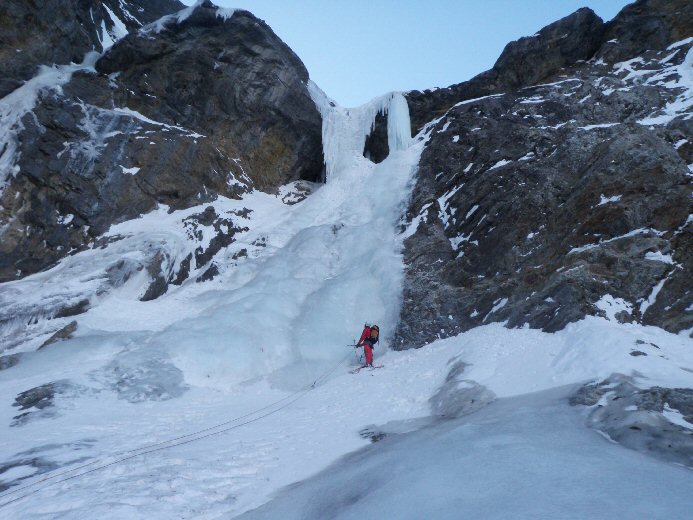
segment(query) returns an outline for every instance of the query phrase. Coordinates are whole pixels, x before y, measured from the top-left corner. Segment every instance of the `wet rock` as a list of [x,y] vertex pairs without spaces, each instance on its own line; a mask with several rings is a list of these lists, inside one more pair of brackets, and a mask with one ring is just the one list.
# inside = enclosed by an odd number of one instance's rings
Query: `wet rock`
[[205,270],[203,274],[199,276],[196,280],[196,282],[203,282],[211,280],[220,273],[217,265],[213,263],[209,268]]
[[61,318],[70,317],[85,313],[89,309],[90,303],[88,299],[83,299],[78,301],[59,308],[54,315],[55,318]]
[[384,432],[374,430],[366,428],[358,432],[360,436],[365,439],[369,439],[371,443],[375,443],[385,438],[388,435]]
[[364,148],[364,156],[375,163],[381,163],[389,154],[389,149],[387,131],[387,116],[380,113],[376,115],[372,132],[367,137]]
[[451,368],[444,383],[429,400],[433,416],[450,419],[473,413],[494,401],[496,397],[492,391],[474,381],[461,378],[467,365],[462,362],[456,362]]
[[570,404],[592,407],[588,417],[588,425],[605,433],[609,438],[625,446],[665,460],[693,467],[693,389],[652,387],[647,389],[642,389],[635,386],[633,378],[619,374],[614,374],[604,381],[583,386],[570,398]]
[[71,387],[70,383],[66,380],[60,380],[35,387],[20,393],[16,396],[13,405],[23,412],[13,417],[10,426],[20,426],[25,424],[30,420],[38,418],[48,418],[55,415],[54,406],[54,400],[56,395],[66,393]]
[[149,263],[147,270],[152,280],[149,285],[144,295],[139,299],[142,301],[150,301],[155,299],[166,293],[168,286],[167,278],[164,273],[163,264],[165,259],[163,252],[158,252]]
[[22,356],[21,354],[12,354],[8,355],[0,356],[0,371],[5,370],[14,366],[18,364]]
[[64,327],[55,333],[38,348],[38,351],[54,343],[66,340],[72,338],[74,333],[77,329],[78,325],[77,321],[72,321]]

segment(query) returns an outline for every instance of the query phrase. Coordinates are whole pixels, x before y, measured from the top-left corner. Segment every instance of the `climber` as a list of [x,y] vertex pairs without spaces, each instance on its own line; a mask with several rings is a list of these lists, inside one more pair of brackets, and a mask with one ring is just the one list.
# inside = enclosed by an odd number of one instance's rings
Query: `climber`
[[363,331],[359,340],[355,347],[355,348],[364,347],[365,363],[364,367],[366,366],[373,367],[373,347],[379,340],[379,327],[376,325],[371,325],[365,322]]

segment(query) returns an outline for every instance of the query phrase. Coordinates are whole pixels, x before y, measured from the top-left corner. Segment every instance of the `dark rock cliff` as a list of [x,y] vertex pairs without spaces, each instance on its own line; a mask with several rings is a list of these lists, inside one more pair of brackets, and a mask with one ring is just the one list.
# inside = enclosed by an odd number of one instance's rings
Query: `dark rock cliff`
[[42,91],[35,109],[24,117],[18,137],[17,170],[2,193],[0,212],[0,282],[44,269],[69,253],[94,245],[95,239],[113,224],[147,213],[162,203],[174,209],[200,204],[222,195],[233,198],[251,189],[275,190],[277,186],[297,179],[319,180],[322,174],[321,118],[307,90],[308,73],[299,59],[264,23],[246,11],[237,10],[231,16],[205,1],[180,20],[176,16],[132,32],[113,46],[96,64],[96,70],[78,70],[60,90]]
[[103,51],[104,29],[110,33],[107,37],[112,39],[117,29],[111,13],[129,30],[134,30],[163,16],[183,8],[183,4],[177,0],[4,0],[0,5],[0,58],[3,74],[0,78],[0,99],[8,94],[34,75],[40,65],[80,63],[86,53],[92,50]]
[[[657,325],[674,332],[693,328],[693,281],[693,228],[691,190],[693,156],[692,45],[685,38],[693,35],[693,3],[641,1],[623,10],[617,18],[605,26],[585,9],[540,31],[538,36],[509,44],[493,70],[445,92],[408,94],[415,127],[439,116],[423,154],[408,218],[420,224],[405,243],[406,276],[403,307],[396,342],[399,348],[418,346],[495,320],[513,327],[526,325],[554,332],[590,313],[610,316],[614,319]],[[545,67],[534,66],[542,54],[548,56]],[[625,49],[617,49],[621,40],[627,43]],[[652,24],[665,29],[645,30]]]

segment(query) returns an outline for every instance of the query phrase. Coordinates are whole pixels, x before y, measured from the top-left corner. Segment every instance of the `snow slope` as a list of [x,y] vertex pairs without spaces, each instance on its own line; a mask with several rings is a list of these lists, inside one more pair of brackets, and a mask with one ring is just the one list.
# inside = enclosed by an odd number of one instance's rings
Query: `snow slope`
[[[648,513],[642,518],[674,518],[693,502],[682,490],[693,484],[693,472],[624,449],[585,427],[582,414],[566,405],[566,386],[615,372],[642,374],[637,381],[645,387],[665,381],[671,384],[691,386],[693,359],[689,339],[649,327],[622,325],[599,318],[590,318],[554,335],[531,329],[511,330],[494,323],[413,351],[376,353],[384,368],[352,375],[346,369],[357,361],[346,346],[347,363],[332,363],[312,391],[293,393],[297,381],[311,381],[316,373],[314,364],[297,365],[223,392],[195,386],[175,400],[132,404],[109,392],[85,392],[57,407],[55,416],[23,425],[22,435],[3,435],[3,458],[26,461],[12,468],[13,479],[34,474],[34,480],[54,474],[38,475],[34,461],[79,468],[81,464],[97,463],[62,475],[39,486],[0,495],[5,501],[38,491],[1,509],[6,518],[229,518],[264,504],[279,488],[310,477],[343,455],[368,445],[373,434],[387,433],[385,440],[340,462],[305,485],[285,491],[286,496],[250,518],[325,518],[315,507],[351,518],[366,511],[398,511],[397,518],[454,517],[459,507],[489,518],[503,518],[507,511],[497,504],[511,499],[513,511],[535,519],[539,502],[546,512],[575,511],[568,518],[610,518],[617,510]],[[46,378],[79,381],[79,373],[112,358],[118,335],[105,333],[100,346],[94,339],[64,343],[42,353],[40,361],[13,368],[16,381],[3,379],[2,392]],[[461,389],[474,380],[504,399],[477,414],[450,422],[431,419],[430,400],[458,360],[471,364],[455,382]],[[116,454],[161,442],[153,451],[102,469],[98,466],[119,460]],[[638,341],[656,343],[647,356],[630,356]],[[167,441],[196,430],[207,430],[181,440],[194,442],[177,446]],[[7,425],[13,413],[5,407],[0,422]],[[65,482],[55,482],[94,469],[99,470]],[[399,438],[403,433],[423,428],[422,432]],[[527,396],[536,391],[550,392],[545,396]],[[568,482],[555,494],[556,482]],[[215,426],[237,416],[243,419]]]
[[367,518],[394,518],[401,520],[506,519],[510,518],[571,520],[629,518],[660,520],[689,518],[693,500],[690,490],[693,474],[689,469],[663,464],[605,441],[595,432],[584,429],[581,416],[565,406],[566,388],[499,400],[473,415],[440,423],[409,435],[392,435],[355,454],[346,457],[319,475],[284,492],[270,504],[239,518],[272,520],[316,519],[353,520]]

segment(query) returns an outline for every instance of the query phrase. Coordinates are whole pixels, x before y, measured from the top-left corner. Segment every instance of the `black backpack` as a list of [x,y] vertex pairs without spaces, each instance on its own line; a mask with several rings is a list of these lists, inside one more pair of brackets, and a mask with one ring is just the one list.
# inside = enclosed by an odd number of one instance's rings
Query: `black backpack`
[[373,347],[379,340],[379,328],[377,325],[372,325],[370,328],[371,332],[370,333],[370,337],[365,341],[368,341]]

